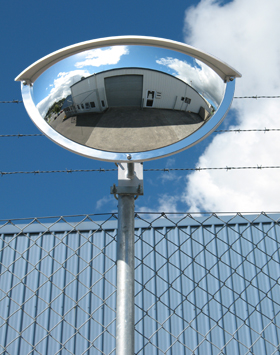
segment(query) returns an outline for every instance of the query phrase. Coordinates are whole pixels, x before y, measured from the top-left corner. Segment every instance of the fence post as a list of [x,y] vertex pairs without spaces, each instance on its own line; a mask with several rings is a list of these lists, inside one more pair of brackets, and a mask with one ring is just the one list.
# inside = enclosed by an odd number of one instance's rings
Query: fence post
[[118,225],[117,248],[117,296],[116,329],[116,355],[134,355],[134,195],[128,195],[120,194],[118,200]]
[[116,355],[134,355],[134,202],[135,196],[143,195],[143,166],[139,163],[118,163],[118,186],[114,185],[111,189],[111,193],[118,196],[118,224],[117,247],[117,295],[116,318]]

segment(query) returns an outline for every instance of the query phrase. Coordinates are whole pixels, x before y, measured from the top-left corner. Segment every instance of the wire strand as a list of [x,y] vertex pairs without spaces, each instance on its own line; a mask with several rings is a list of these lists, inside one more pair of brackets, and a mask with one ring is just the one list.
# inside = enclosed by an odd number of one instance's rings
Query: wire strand
[[237,133],[242,132],[262,132],[266,133],[264,132],[280,131],[280,129],[278,128],[273,128],[269,129],[265,128],[263,129],[234,129],[220,130],[216,130],[212,133],[217,132],[239,132]]
[[[275,98],[279,99],[280,97],[280,95],[268,96],[270,95],[264,96],[260,96],[256,95],[254,96],[237,96],[232,98],[237,99],[277,99]],[[23,101],[21,100],[15,100],[15,99],[11,101],[0,101],[0,105],[2,103],[23,103]]]
[[[280,169],[280,166],[263,166],[259,166],[231,167],[226,166],[226,167],[207,167],[185,168],[171,168],[149,169],[143,169],[144,171],[149,172],[161,172],[182,171],[193,171],[216,170],[227,170],[225,171],[234,170],[244,170],[246,169],[251,170],[274,169]],[[38,175],[36,174],[57,173],[66,173],[89,172],[111,172],[119,170],[115,168],[113,169],[106,169],[100,168],[98,169],[73,169],[57,170],[41,171],[37,170],[33,171],[20,171],[8,172],[0,171],[1,176],[7,175],[24,174],[31,174]]]
[[[212,133],[230,132],[238,132],[236,133],[245,132],[273,132],[280,131],[280,128],[266,128],[262,129],[230,129],[220,130],[216,130]],[[16,138],[25,137],[29,137],[42,136],[46,136],[43,134],[22,134],[18,133],[20,134],[10,134],[0,135],[0,138],[9,137],[18,137]]]
[[44,136],[44,134],[8,134],[4,135],[0,135],[0,138],[7,137],[18,137],[16,138],[25,137],[41,136]]
[[0,101],[0,103],[23,103],[23,101],[19,100],[14,100],[10,101]]
[[280,98],[280,96],[260,96],[257,95],[253,96],[246,96],[234,97],[234,99],[263,99]]
[[64,173],[83,172],[109,172],[118,170],[116,169],[106,169],[100,168],[98,169],[74,169],[56,170],[50,170],[42,171],[38,170],[34,171],[22,171],[8,172],[4,172],[0,171],[1,176],[5,175],[24,174],[32,174],[36,175],[37,174],[56,173]]
[[154,169],[144,169],[144,171],[161,171],[165,172],[176,171],[195,171],[214,170],[242,170],[249,169],[253,170],[266,169],[279,169],[280,167],[280,166],[265,166],[257,165],[259,166],[243,167],[227,167],[229,166],[223,167],[206,167],[186,168],[174,168]]

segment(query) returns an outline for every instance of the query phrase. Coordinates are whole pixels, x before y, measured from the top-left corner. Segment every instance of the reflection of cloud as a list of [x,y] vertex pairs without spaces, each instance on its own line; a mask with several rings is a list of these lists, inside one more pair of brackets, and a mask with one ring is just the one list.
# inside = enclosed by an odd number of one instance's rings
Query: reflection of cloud
[[70,88],[71,85],[80,80],[82,76],[88,76],[89,72],[82,70],[74,70],[76,71],[64,72],[60,72],[57,76],[52,85],[51,83],[50,85],[52,88],[48,96],[47,96],[36,105],[36,106],[40,113],[43,118],[46,114],[50,106],[57,101],[62,100],[60,99],[67,97],[71,93]]
[[218,106],[223,96],[224,90],[224,85],[222,79],[210,68],[205,64],[195,59],[197,66],[192,66],[188,63],[172,57],[167,57],[156,61],[158,64],[166,66],[176,71],[175,76],[189,84],[208,100],[212,101]]
[[113,46],[115,47],[111,47],[104,49],[97,49],[91,50],[86,52],[85,60],[80,62],[75,63],[75,67],[80,68],[82,68],[86,66],[91,66],[98,67],[102,65],[104,65],[117,64],[120,60],[121,56],[124,55],[129,54],[129,50],[128,50],[127,46]]

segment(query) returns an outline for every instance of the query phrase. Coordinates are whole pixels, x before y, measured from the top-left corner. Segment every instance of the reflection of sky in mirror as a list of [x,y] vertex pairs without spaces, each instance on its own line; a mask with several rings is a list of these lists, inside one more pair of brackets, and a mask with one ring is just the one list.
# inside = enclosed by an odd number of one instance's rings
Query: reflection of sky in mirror
[[40,114],[44,117],[50,106],[55,102],[65,97],[70,94],[70,86],[84,77],[100,72],[116,68],[129,67],[139,67],[148,68],[161,71],[175,76],[192,86],[216,108],[222,99],[224,86],[222,81],[218,75],[209,67],[193,58],[181,53],[161,48],[145,46],[116,46],[95,49],[76,54],[57,63],[48,69],[38,78],[34,84],[34,102],[39,110]]
[[175,76],[191,85],[195,89],[216,109],[219,105],[222,99],[224,94],[224,90],[225,86],[222,80],[212,69],[202,62],[198,60],[194,59],[195,65],[190,65],[187,61],[183,61],[176,58],[169,57],[167,58],[162,58],[156,62],[173,69],[176,73]]

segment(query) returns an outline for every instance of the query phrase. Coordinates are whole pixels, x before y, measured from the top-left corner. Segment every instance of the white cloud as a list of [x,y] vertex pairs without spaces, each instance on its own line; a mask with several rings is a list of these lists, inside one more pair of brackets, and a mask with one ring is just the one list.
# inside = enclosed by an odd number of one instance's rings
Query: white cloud
[[179,200],[178,196],[166,194],[163,194],[158,200],[158,210],[166,213],[169,212],[178,212],[177,208],[177,204]]
[[[164,212],[164,213],[168,213],[169,212],[174,213],[178,212],[178,207],[177,205],[180,200],[180,197],[175,195],[171,195],[167,193],[165,193],[158,198],[156,202],[157,207],[155,208],[151,207],[153,208],[147,207],[148,206],[142,207],[136,206],[136,210],[140,212],[145,212],[148,214],[153,212],[156,211],[159,213]],[[138,202],[141,203],[141,201]]]
[[176,161],[174,157],[173,158],[169,158],[167,159],[165,164],[166,168],[166,171],[157,176],[157,182],[159,179],[162,184],[173,182],[174,183],[178,183],[183,178],[182,176],[177,174],[175,171],[169,170],[167,170],[173,167],[171,166],[174,166]]
[[91,50],[86,52],[85,59],[86,60],[75,63],[76,68],[82,68],[86,66],[89,66],[98,67],[102,65],[108,65],[117,64],[120,60],[123,55],[129,54],[129,50],[128,50],[127,46],[113,46],[115,47],[111,47],[104,49],[97,49]]
[[[279,15],[280,11],[280,0],[269,0],[265,2],[258,0],[234,0],[227,4],[221,6],[219,1],[211,0],[202,0],[198,5],[186,12],[186,43],[213,54],[238,70],[243,75],[242,79],[237,79],[235,96],[270,95],[280,95],[280,43],[279,39],[280,27]],[[212,171],[194,172],[187,177],[187,184],[183,200],[191,206],[189,210],[232,211],[250,212],[259,211],[280,211],[280,169],[274,169],[262,170]],[[251,166],[270,166],[279,165],[280,138],[278,133],[265,133],[252,132],[248,133],[226,133],[216,136],[200,158],[196,166],[204,167]],[[263,128],[279,128],[280,101],[276,99],[234,99],[234,106],[238,125],[234,128],[244,129]],[[204,30],[207,23],[207,31]]]
[[162,173],[161,173],[158,178],[162,183],[179,182],[182,178],[183,177],[179,175],[174,171],[166,171]]
[[197,60],[195,60],[197,66],[193,66],[186,62],[180,60],[176,58],[166,57],[168,58],[162,58],[156,61],[159,65],[164,65],[175,71],[175,76],[191,85],[195,89],[208,100],[210,99],[212,101],[218,106],[223,96],[224,90],[224,84],[222,80],[213,70],[203,63]]
[[114,195],[107,195],[97,201],[96,204],[96,209],[99,210],[102,208],[103,208],[103,206],[108,204],[109,202],[110,204],[115,201],[116,201],[113,196]]
[[176,159],[174,157],[170,158],[171,157],[167,158],[165,166],[167,167],[165,168],[170,168],[175,165]]
[[[81,79],[82,76],[87,76],[91,73],[85,70],[75,70],[68,72],[63,72],[59,73],[53,83],[48,86],[52,87],[52,88],[49,94],[42,100],[36,106],[40,113],[43,118],[46,114],[50,106],[57,101],[68,96],[71,92],[69,87]],[[36,91],[36,85],[34,89]]]

